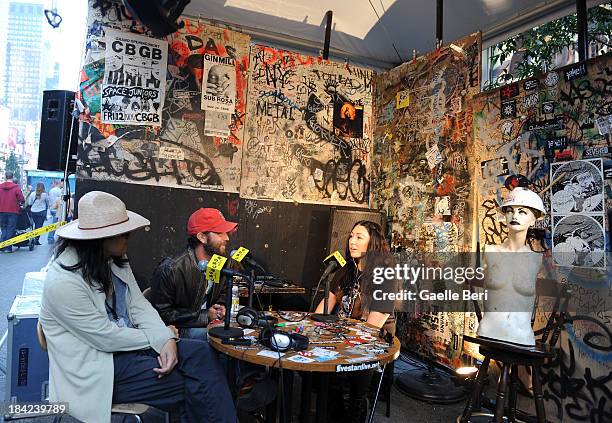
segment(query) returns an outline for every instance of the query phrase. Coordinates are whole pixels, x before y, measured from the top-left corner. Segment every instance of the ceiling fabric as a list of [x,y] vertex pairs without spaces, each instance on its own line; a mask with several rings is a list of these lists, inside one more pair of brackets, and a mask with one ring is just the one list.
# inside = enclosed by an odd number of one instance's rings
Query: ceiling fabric
[[[301,44],[305,48],[309,43],[311,49],[323,45],[327,10],[333,10],[333,31],[331,37],[332,55],[366,63],[379,68],[389,68],[412,58],[414,49],[420,55],[433,50],[435,43],[436,0],[200,0],[192,0],[185,10],[185,14],[234,25],[248,33],[251,28],[276,35],[278,41],[285,39],[287,45]],[[486,46],[556,17],[571,13],[575,8],[575,0],[445,0],[444,5],[444,40],[448,42],[480,30],[484,30],[483,41]],[[250,33],[261,40],[267,37]],[[602,1],[590,1],[590,6]]]

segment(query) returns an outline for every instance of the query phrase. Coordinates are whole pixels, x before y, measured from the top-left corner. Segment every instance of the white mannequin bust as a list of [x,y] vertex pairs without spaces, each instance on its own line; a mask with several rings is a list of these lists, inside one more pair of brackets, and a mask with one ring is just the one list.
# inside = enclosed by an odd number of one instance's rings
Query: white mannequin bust
[[531,320],[535,299],[535,282],[542,263],[542,255],[531,250],[526,244],[527,231],[544,214],[544,207],[541,199],[532,191],[522,188],[515,188],[509,197],[502,205],[501,209],[506,219],[508,230],[508,238],[500,245],[486,245],[484,253],[485,271],[485,287],[488,291],[488,298],[484,303],[484,315],[479,324],[478,331],[479,336],[516,344],[520,346],[531,347],[536,344],[531,324]]

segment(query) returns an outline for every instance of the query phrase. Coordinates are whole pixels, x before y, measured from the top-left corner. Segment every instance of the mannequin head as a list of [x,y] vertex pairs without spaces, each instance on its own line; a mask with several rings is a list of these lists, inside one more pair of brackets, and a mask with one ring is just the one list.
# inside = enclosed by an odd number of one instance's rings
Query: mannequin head
[[527,238],[527,231],[534,226],[536,221],[542,218],[546,213],[542,199],[535,192],[523,187],[515,187],[504,200],[499,210],[504,214],[508,229],[508,240],[510,240],[516,245],[524,245]]
[[509,232],[516,232],[525,231],[534,225],[540,213],[540,212],[529,207],[521,206],[507,206],[502,208],[502,212],[505,217]]
[[530,209],[536,220],[543,218],[546,213],[542,199],[535,192],[523,187],[517,187],[512,189],[507,197],[503,202],[500,208],[501,212],[506,216],[506,209],[510,206],[514,208],[519,207]]

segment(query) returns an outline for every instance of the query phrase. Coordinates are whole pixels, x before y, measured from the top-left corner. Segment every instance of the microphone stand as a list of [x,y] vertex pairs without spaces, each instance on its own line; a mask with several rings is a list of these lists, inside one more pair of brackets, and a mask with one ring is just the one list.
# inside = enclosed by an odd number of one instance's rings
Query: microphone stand
[[330,273],[329,275],[324,275],[325,279],[324,300],[324,309],[323,314],[319,314],[319,313],[311,315],[311,320],[319,322],[324,322],[328,323],[335,322],[339,320],[338,316],[333,314],[329,314],[328,304],[328,300],[330,288],[330,279],[334,273]]
[[256,272],[254,268],[251,268],[250,273],[250,279],[248,285],[248,307],[251,308],[253,307],[253,296],[256,288],[255,285]]
[[[226,307],[226,312],[223,326],[218,326],[208,329],[208,335],[214,337],[222,339],[229,339],[240,338],[244,336],[244,331],[240,328],[230,327],[231,313],[232,297],[233,277],[229,276],[227,278]],[[252,282],[250,277],[249,279],[249,287]]]

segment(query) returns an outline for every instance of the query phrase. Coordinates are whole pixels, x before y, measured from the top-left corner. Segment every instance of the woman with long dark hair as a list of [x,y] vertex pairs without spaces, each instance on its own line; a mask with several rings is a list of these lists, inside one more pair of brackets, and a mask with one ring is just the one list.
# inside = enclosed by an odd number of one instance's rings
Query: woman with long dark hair
[[[327,306],[341,317],[357,319],[364,321],[379,328],[384,328],[391,334],[395,333],[394,305],[393,301],[374,301],[374,289],[380,289],[386,292],[394,290],[394,281],[388,281],[379,285],[373,283],[374,267],[393,267],[394,263],[389,252],[389,248],[380,225],[374,222],[363,220],[354,225],[347,240],[346,251],[347,264],[336,272],[332,281]],[[368,408],[367,395],[373,374],[373,369],[350,373],[350,400],[348,418],[348,422],[364,422],[367,415]],[[322,300],[315,311],[322,314],[324,305]]]
[[[30,216],[33,220],[35,229],[42,227],[46,218],[49,205],[49,200],[43,183],[39,182],[36,186],[36,190],[30,193],[25,204],[30,207]],[[35,245],[41,245],[39,241],[39,235],[35,239]]]
[[49,385],[50,401],[70,403],[70,414],[82,421],[94,423],[109,423],[112,403],[144,403],[166,410],[176,411],[182,417],[181,421],[238,423],[230,392],[216,356],[206,341],[184,339],[178,342],[176,329],[165,326],[158,314],[142,294],[132,272],[126,255],[131,232],[150,223],[146,218],[127,210],[120,199],[108,193],[93,191],[82,196],[78,205],[78,219],[56,230],[59,237],[54,260],[47,271],[39,319],[46,340],[49,357]]

